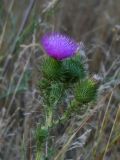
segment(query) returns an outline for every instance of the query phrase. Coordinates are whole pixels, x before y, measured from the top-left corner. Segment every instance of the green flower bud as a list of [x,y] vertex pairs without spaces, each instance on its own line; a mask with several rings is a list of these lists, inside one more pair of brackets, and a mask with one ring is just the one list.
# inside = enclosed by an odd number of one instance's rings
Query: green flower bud
[[93,80],[95,79],[86,79],[86,80],[79,82],[75,87],[75,96],[77,100],[78,102],[79,100],[79,102],[84,104],[89,102],[95,99],[95,98],[97,94],[97,87],[98,89],[96,81]]
[[75,55],[77,56],[70,58],[72,59],[68,59],[64,61],[63,62],[62,67],[63,65],[64,78],[65,80],[74,82],[79,79],[83,79],[84,78],[86,74],[85,73],[85,68],[81,58],[80,55]]
[[42,64],[42,70],[45,77],[51,80],[56,80],[60,78],[61,72],[61,62],[49,57],[45,57]]

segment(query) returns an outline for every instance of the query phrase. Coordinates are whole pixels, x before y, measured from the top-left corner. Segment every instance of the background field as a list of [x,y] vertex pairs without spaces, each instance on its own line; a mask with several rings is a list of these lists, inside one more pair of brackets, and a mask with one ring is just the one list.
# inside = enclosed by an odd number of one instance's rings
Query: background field
[[68,34],[79,42],[82,41],[85,46],[85,50],[89,65],[89,71],[91,75],[98,74],[103,78],[102,83],[99,89],[99,95],[97,101],[92,104],[92,109],[90,114],[83,117],[79,115],[70,119],[68,123],[55,129],[54,134],[54,143],[56,150],[53,159],[58,160],[120,160],[120,0],[19,0],[0,0],[0,160],[34,160],[34,157],[36,149],[34,138],[34,130],[43,117],[42,110],[42,102],[37,85],[37,81],[40,80],[41,76],[39,72],[39,67],[43,53],[40,47],[38,46],[41,36],[48,31],[57,31]]

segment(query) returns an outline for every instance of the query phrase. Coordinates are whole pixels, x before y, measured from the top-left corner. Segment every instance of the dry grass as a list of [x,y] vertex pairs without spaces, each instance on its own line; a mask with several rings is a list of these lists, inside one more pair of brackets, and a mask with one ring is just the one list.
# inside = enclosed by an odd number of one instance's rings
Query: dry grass
[[0,160],[34,160],[36,149],[34,134],[36,126],[43,120],[43,107],[42,102],[37,85],[38,80],[40,80],[39,67],[42,55],[42,49],[39,43],[40,36],[47,31],[60,31],[69,34],[79,41],[83,41],[86,46],[86,55],[88,58],[90,75],[97,73],[104,78],[99,89],[99,95],[97,100],[94,104],[89,104],[89,109],[84,116],[77,115],[69,120],[69,123],[64,126],[58,126],[53,133],[54,145],[55,150],[52,160],[99,160],[119,160],[120,154],[120,122],[120,46],[120,16],[120,5],[119,0],[110,0],[112,1],[102,0],[99,2],[96,0],[83,0],[55,0],[47,1],[39,0],[15,1],[1,0],[0,5],[0,86]]

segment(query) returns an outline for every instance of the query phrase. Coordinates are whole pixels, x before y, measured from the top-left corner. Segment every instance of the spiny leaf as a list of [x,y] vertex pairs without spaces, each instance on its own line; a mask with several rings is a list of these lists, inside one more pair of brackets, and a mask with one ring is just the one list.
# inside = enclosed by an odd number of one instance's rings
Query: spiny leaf
[[36,129],[35,136],[37,143],[38,143],[38,147],[41,147],[45,141],[48,136],[48,129],[47,128],[43,126],[44,127],[39,127]]
[[64,87],[62,83],[57,83],[59,82],[52,84],[50,88],[50,92],[49,99],[50,103],[53,103],[51,104],[56,103],[60,100],[60,99],[62,96],[64,89]]
[[41,89],[39,90],[44,90],[48,88],[50,85],[50,81],[44,78],[38,82],[38,87]]

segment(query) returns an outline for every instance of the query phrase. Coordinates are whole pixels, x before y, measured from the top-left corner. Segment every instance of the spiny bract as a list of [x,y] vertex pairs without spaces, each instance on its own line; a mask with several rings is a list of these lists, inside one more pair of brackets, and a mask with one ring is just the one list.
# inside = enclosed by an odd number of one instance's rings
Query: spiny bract
[[94,80],[90,79],[86,79],[86,80],[79,82],[75,87],[75,96],[78,102],[79,101],[81,103],[87,103],[95,99],[97,92],[97,86]]
[[56,80],[60,78],[61,74],[61,62],[57,61],[54,59],[50,57],[45,57],[43,60],[42,67],[42,71],[45,77],[49,80]]

